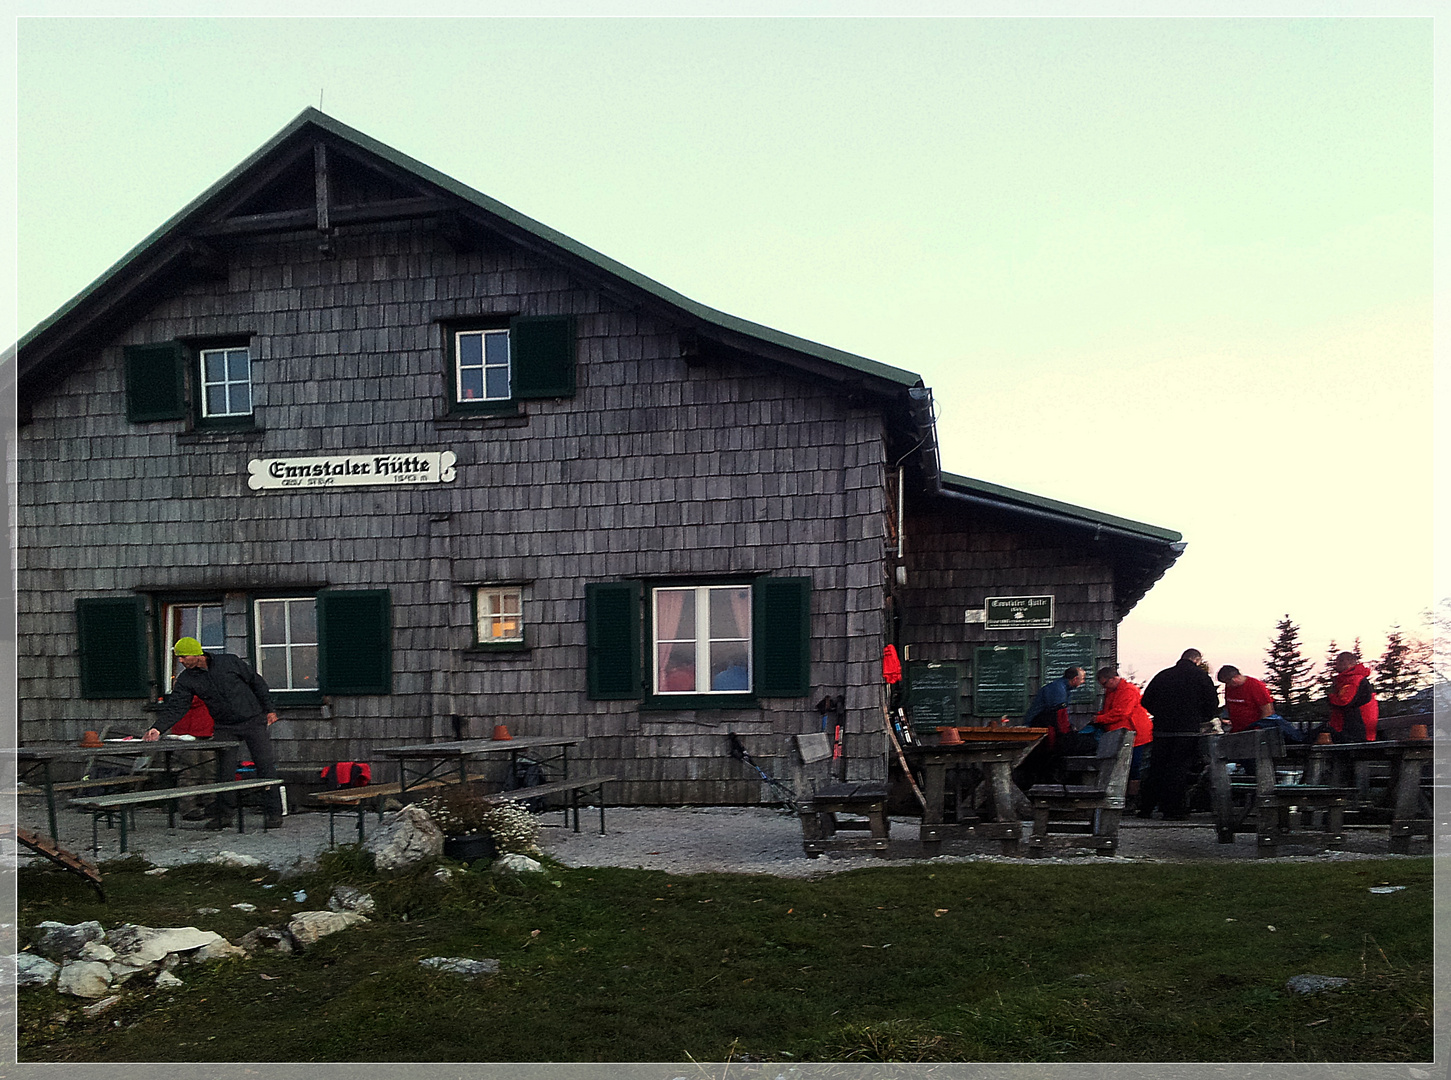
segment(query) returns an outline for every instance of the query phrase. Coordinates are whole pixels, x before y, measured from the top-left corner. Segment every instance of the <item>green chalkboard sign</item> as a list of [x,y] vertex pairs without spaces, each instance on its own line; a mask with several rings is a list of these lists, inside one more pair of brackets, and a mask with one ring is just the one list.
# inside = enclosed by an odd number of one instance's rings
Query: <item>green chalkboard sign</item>
[[1021,716],[1027,705],[1027,649],[1022,646],[986,646],[975,649],[973,677],[973,714],[978,717]]
[[1096,673],[1098,667],[1097,654],[1097,639],[1095,635],[1083,633],[1063,632],[1044,636],[1040,641],[1040,685],[1060,677],[1067,668],[1073,666],[1082,668],[1085,673],[1085,684],[1070,693],[1070,703],[1090,703],[1095,700],[1097,690]]
[[931,732],[942,726],[957,726],[961,724],[960,673],[957,664],[938,662],[911,662],[906,665],[907,697],[908,712],[914,731]]

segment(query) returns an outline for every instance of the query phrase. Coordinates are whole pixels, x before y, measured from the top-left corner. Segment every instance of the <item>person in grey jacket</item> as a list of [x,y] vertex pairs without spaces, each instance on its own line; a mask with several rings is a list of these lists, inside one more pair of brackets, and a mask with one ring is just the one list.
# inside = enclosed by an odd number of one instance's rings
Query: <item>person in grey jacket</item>
[[[277,778],[276,760],[268,728],[279,719],[264,680],[244,660],[227,653],[207,655],[195,638],[183,637],[175,643],[174,652],[185,669],[177,676],[152,725],[142,738],[154,742],[186,713],[194,696],[200,698],[213,717],[215,737],[239,740],[247,747],[259,778]],[[219,794],[217,814],[205,826],[213,831],[231,826],[236,806],[236,791]],[[269,828],[281,826],[281,796],[275,787],[266,791],[265,825]],[[222,774],[228,778],[235,774],[239,758],[236,748],[222,749]]]

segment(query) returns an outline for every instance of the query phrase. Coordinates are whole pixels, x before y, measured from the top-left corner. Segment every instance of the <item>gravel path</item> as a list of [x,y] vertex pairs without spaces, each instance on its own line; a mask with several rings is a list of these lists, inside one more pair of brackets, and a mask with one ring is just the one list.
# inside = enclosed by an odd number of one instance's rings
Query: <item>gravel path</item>
[[[598,817],[582,809],[580,834],[554,825],[541,829],[541,845],[547,854],[568,866],[614,866],[660,870],[668,873],[727,872],[803,877],[873,866],[911,865],[923,861],[913,818],[894,818],[887,859],[864,853],[807,858],[802,851],[800,826],[795,818],[767,808],[643,808],[608,808],[605,837],[597,834]],[[288,816],[279,830],[262,831],[260,816],[249,815],[246,833],[205,831],[199,824],[187,823],[169,832],[164,812],[142,809],[128,849],[160,867],[206,861],[224,850],[252,856],[279,870],[310,863],[329,846],[326,813],[301,813]],[[1242,834],[1234,845],[1219,845],[1206,817],[1187,826],[1130,819],[1121,828],[1119,855],[1107,860],[1064,842],[1052,856],[1037,860],[1001,857],[996,843],[965,841],[945,844],[938,862],[1014,861],[1040,865],[1087,864],[1106,862],[1256,860],[1254,836]],[[1351,830],[1345,851],[1320,853],[1311,848],[1288,847],[1290,860],[1388,858],[1383,830]],[[73,811],[60,812],[60,845],[92,860],[90,816]],[[45,833],[44,809],[21,803],[20,825]],[[118,830],[100,828],[101,861],[119,857]],[[344,844],[356,839],[355,817],[339,815],[336,824],[337,841]],[[0,858],[11,864],[17,857],[14,840],[0,841]],[[1429,841],[1414,840],[1412,854],[1430,854]],[[368,836],[377,827],[377,818],[367,817]],[[557,823],[561,816],[552,812],[544,820]]]

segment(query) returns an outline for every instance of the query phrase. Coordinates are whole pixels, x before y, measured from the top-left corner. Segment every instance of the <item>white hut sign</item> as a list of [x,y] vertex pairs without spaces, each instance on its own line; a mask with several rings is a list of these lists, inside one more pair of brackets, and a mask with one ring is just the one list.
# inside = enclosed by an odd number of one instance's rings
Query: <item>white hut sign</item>
[[248,486],[254,490],[278,490],[306,488],[440,483],[455,479],[456,455],[450,451],[436,452],[365,453],[343,456],[254,459],[248,462]]

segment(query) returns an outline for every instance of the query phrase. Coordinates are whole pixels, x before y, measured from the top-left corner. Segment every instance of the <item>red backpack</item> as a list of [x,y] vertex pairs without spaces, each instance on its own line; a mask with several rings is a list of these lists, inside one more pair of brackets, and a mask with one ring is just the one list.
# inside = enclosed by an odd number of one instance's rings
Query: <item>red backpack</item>
[[369,785],[371,781],[371,769],[367,763],[359,762],[340,761],[326,767],[321,772],[321,779],[325,781],[332,790],[348,787],[356,787]]

